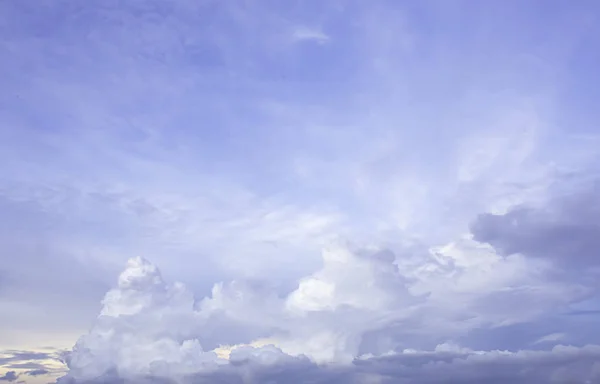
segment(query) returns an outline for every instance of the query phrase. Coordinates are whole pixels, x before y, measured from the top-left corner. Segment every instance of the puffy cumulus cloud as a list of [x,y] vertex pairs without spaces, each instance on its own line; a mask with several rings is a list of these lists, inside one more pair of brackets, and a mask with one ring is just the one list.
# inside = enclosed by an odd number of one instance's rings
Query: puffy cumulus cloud
[[165,283],[157,267],[142,258],[131,259],[119,277],[117,286],[106,294],[100,314],[92,330],[78,341],[68,359],[71,377],[87,380],[114,369],[121,375],[127,376],[137,373],[168,376],[173,373],[188,374],[201,368],[212,369],[225,362],[218,356],[239,357],[238,345],[261,345],[257,358],[264,357],[269,344],[275,344],[289,355],[298,356],[308,355],[312,360],[327,362],[352,359],[357,353],[362,333],[399,307],[415,300],[409,293],[394,261],[394,255],[388,251],[361,251],[342,246],[336,246],[323,252],[323,265],[321,269],[301,280],[297,289],[286,295],[278,295],[259,283],[235,281],[215,285],[210,296],[196,302],[190,292],[180,283],[170,284]]
[[322,254],[323,266],[316,272],[300,280],[297,288],[285,298],[285,313],[287,317],[297,318],[292,337],[280,339],[280,344],[285,351],[295,354],[306,353],[318,361],[348,361],[358,354],[364,333],[375,330],[396,319],[401,319],[411,313],[422,298],[409,292],[408,281],[395,262],[395,256],[391,251],[383,249],[357,249],[349,245],[338,244],[325,249]]
[[390,250],[374,248],[358,249],[347,245],[331,247],[323,252],[323,266],[317,271],[299,281],[298,288],[285,297],[284,322],[289,325],[287,336],[276,336],[277,343],[285,352],[297,355],[303,353],[320,362],[349,361],[361,353],[382,353],[397,347],[430,347],[444,340],[463,337],[475,329],[504,326],[533,321],[582,297],[587,291],[577,282],[558,281],[553,278],[553,264],[517,255],[502,258],[490,245],[478,242],[469,234],[452,242],[438,247],[422,248],[420,252],[413,249],[406,253],[401,249]]
[[193,337],[198,314],[194,310],[194,300],[190,293],[180,284],[166,285],[157,268],[142,258],[130,259],[119,279],[117,287],[107,293],[103,301],[103,307],[95,325],[89,334],[79,339],[67,361],[71,376],[81,380],[89,380],[116,369],[121,376],[127,376],[143,374],[164,376],[194,372],[200,367],[216,363],[217,359],[214,353],[204,352],[198,340]]
[[[553,265],[545,260],[517,255],[501,256],[492,247],[467,235],[453,242],[398,258],[402,251],[371,247],[359,248],[341,242],[322,251],[322,267],[298,281],[297,287],[288,293],[278,292],[264,282],[236,281],[215,284],[210,296],[197,300],[182,283],[166,283],[156,266],[142,258],[131,259],[119,277],[117,286],[105,295],[100,314],[90,332],[80,338],[66,360],[69,371],[60,382],[131,381],[222,382],[227,383],[332,382],[380,383],[509,381],[518,382],[597,382],[600,368],[594,361],[600,356],[600,347],[556,347],[552,350],[520,351],[471,350],[445,341],[460,339],[471,331],[533,321],[579,299],[584,293],[578,284],[554,280]],[[535,346],[534,339],[523,342]]]
[[323,250],[323,268],[308,277],[301,280],[297,289],[286,299],[286,310],[303,313],[319,311],[334,311],[342,307],[377,311],[387,308],[398,302],[398,295],[394,293],[405,291],[397,266],[394,264],[395,256],[389,251],[381,251],[373,253],[367,253],[354,251],[348,247],[338,246]]

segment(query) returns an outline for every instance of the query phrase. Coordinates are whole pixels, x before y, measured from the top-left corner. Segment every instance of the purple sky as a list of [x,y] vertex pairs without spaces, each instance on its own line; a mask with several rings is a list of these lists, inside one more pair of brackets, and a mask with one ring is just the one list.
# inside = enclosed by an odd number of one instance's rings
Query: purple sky
[[236,383],[274,382],[429,383],[600,383],[600,161],[600,76],[600,3],[581,0],[482,1],[152,0],[0,0],[0,381],[36,383],[82,382],[94,379],[159,380]]

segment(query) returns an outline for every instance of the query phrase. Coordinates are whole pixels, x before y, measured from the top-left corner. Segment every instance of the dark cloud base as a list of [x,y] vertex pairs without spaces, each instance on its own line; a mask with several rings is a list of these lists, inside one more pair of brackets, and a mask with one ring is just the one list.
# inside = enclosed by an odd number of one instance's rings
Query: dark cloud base
[[449,384],[510,383],[523,384],[570,383],[593,384],[600,383],[600,346],[591,345],[583,347],[558,346],[548,351],[526,351],[510,352],[500,351],[478,352],[409,352],[365,359],[358,359],[349,365],[317,365],[304,358],[287,358],[282,362],[266,365],[257,363],[251,358],[233,360],[228,364],[206,373],[171,378],[154,376],[121,377],[115,370],[93,380],[79,380],[68,375],[58,380],[59,384],[100,383],[167,383],[214,384],[218,383],[229,384],[270,384],[281,383],[292,384],[323,383],[390,384],[414,383]]

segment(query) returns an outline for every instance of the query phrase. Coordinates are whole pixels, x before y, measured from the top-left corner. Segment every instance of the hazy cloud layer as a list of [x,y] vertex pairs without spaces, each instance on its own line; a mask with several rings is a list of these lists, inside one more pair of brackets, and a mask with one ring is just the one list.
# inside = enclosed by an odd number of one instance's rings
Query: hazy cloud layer
[[53,381],[65,374],[64,357],[65,351],[59,351],[52,348],[43,348],[44,351],[0,350],[0,370],[4,371],[4,380],[13,381],[28,381],[27,376],[43,378],[44,382]]
[[[251,359],[235,363],[219,370],[185,378],[182,382],[199,383],[262,383],[266,382],[315,383],[474,383],[482,382],[501,383],[509,382],[520,383],[564,383],[579,382],[597,383],[599,379],[598,360],[599,346],[591,346],[580,348],[560,346],[549,352],[525,351],[511,353],[499,351],[492,352],[462,351],[415,351],[376,358],[356,360],[351,366],[318,366],[302,360],[265,365],[256,363]],[[127,378],[124,382],[170,382],[170,380],[148,377]],[[117,377],[106,377],[92,382],[120,382]]]

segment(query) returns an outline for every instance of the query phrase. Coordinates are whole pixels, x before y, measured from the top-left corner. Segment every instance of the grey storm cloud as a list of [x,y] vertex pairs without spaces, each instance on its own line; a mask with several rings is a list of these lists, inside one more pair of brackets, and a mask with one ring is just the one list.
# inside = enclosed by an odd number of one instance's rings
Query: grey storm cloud
[[587,267],[600,265],[598,254],[600,247],[600,185],[597,181],[581,189],[561,194],[542,207],[518,206],[503,214],[482,214],[471,224],[471,230],[476,240],[490,244],[499,251],[507,255],[519,253],[526,256],[547,259],[557,263],[571,267]]

